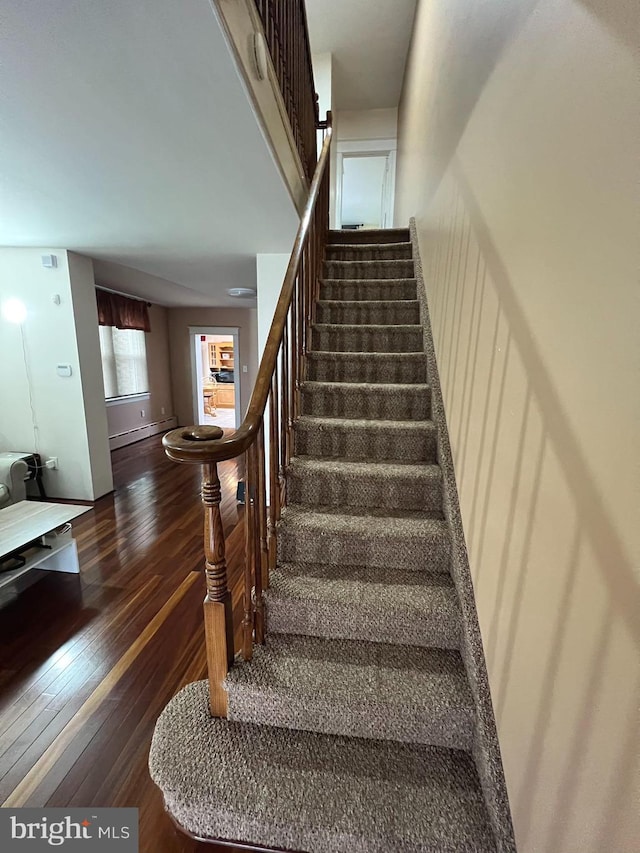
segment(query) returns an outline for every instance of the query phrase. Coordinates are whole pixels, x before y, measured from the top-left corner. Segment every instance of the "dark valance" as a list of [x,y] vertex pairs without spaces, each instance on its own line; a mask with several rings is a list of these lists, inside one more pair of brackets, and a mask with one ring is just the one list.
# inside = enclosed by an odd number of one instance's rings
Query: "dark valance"
[[119,329],[132,329],[150,332],[151,330],[147,303],[139,300],[130,298],[104,290],[96,289],[96,294],[99,325],[108,326],[114,326]]

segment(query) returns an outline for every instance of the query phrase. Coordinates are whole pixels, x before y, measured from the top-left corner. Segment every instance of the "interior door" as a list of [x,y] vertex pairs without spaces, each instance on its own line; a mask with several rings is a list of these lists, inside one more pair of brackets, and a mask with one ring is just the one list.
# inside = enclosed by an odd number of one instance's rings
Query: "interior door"
[[387,227],[385,223],[388,217],[386,206],[389,182],[389,152],[382,153],[343,155],[342,159],[340,228],[376,228]]

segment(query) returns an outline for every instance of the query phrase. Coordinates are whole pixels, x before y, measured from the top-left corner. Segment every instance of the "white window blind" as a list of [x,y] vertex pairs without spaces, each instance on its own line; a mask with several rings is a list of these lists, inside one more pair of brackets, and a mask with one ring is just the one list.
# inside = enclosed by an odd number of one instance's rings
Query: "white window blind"
[[127,329],[123,330],[108,326],[100,326],[99,330],[105,393],[106,400],[115,398],[144,393],[149,390],[147,369],[145,331]]

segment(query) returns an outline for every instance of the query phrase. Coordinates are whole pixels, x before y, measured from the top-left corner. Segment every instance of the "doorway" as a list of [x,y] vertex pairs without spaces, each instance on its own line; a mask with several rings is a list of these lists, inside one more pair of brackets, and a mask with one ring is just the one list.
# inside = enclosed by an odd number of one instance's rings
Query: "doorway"
[[190,328],[194,421],[197,425],[216,425],[225,430],[237,429],[240,422],[240,386],[238,364],[238,328],[208,327],[206,328]]
[[336,228],[354,230],[387,228],[392,226],[395,176],[395,140],[360,141],[338,142],[336,201]]
[[368,156],[353,155],[343,157],[341,224],[343,228],[381,228],[383,220],[383,191],[388,165],[388,158],[380,155]]

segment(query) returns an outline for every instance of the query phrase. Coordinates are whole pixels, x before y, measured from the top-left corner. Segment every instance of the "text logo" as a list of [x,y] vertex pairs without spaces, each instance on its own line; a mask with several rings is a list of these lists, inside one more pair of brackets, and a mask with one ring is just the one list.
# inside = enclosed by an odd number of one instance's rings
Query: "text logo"
[[54,848],[77,853],[90,853],[95,850],[99,853],[138,853],[138,810],[133,808],[67,809],[55,808],[47,809],[25,808],[21,809],[0,809],[0,850],[9,853],[41,853]]

